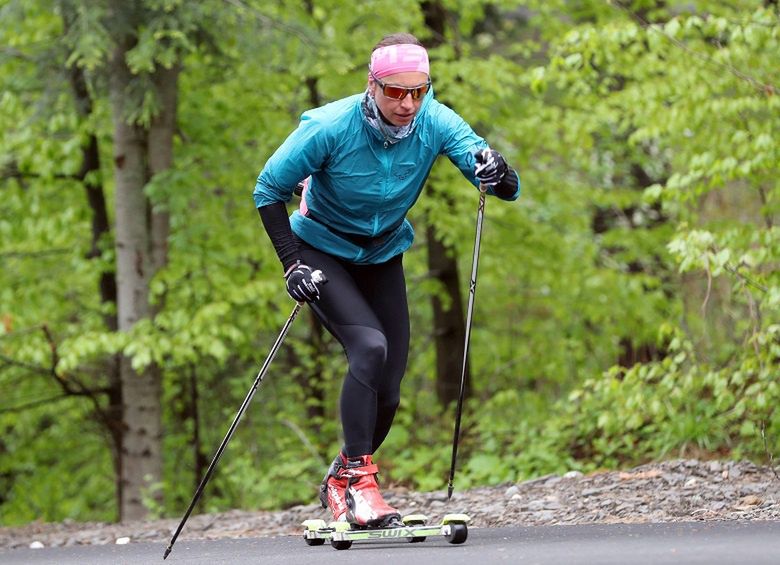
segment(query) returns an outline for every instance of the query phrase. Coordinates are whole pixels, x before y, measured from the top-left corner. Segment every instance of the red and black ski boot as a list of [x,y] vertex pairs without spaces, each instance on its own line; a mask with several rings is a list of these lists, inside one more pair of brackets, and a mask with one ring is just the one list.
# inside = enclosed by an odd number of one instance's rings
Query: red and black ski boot
[[348,482],[348,478],[340,474],[342,470],[347,465],[347,458],[340,452],[330,466],[320,486],[320,500],[323,508],[329,508],[333,515],[334,521],[346,521],[347,504],[346,499],[346,491]]
[[349,458],[346,463],[339,471],[338,476],[347,479],[346,494],[346,502],[347,506],[346,519],[353,524],[369,527],[386,527],[400,522],[402,516],[396,509],[387,504],[380,493],[376,476],[379,468],[373,463],[371,454],[358,457]]

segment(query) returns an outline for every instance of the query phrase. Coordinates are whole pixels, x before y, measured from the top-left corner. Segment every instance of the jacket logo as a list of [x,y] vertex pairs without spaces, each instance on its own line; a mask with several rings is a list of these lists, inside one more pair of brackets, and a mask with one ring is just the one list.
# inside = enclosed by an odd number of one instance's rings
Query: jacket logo
[[417,165],[413,163],[404,163],[394,167],[393,175],[396,179],[400,180],[404,180],[408,178],[413,175],[417,168]]

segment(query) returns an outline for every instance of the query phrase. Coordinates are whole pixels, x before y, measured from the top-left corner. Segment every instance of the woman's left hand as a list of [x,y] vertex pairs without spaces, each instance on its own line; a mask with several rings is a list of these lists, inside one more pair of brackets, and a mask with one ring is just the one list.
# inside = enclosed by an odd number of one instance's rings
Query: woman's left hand
[[508,169],[508,165],[502,155],[497,151],[487,148],[478,151],[475,155],[476,164],[475,167],[475,175],[478,181],[487,186],[494,186],[501,182],[501,181],[506,174]]

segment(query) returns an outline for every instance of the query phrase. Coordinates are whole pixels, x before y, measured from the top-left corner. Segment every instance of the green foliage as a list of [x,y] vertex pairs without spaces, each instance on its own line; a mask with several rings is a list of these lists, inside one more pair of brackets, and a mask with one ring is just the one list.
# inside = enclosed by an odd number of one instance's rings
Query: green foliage
[[[577,294],[591,287],[598,292],[572,304],[570,320],[583,319],[588,332],[625,327],[634,344],[650,344],[662,357],[603,371],[575,357],[573,366],[581,370],[570,394],[546,407],[544,416],[505,414],[495,402],[505,393],[495,394],[475,417],[482,432],[472,448],[479,454],[477,468],[466,467],[472,475],[491,482],[500,479],[489,472],[500,453],[505,467],[515,469],[518,477],[573,468],[613,467],[671,455],[747,457],[763,461],[780,447],[777,389],[777,241],[778,157],[776,144],[769,143],[778,127],[776,86],[767,82],[772,76],[771,52],[778,48],[777,14],[773,9],[717,8],[708,4],[709,14],[653,12],[651,27],[605,12],[592,12],[583,20],[596,22],[574,26],[550,45],[550,63],[528,71],[522,82],[545,103],[535,111],[557,125],[544,139],[528,138],[540,153],[524,176],[537,180],[534,169],[544,166],[546,174],[555,174],[555,158],[567,156],[569,183],[578,181],[578,196],[617,217],[595,240],[584,230],[573,239],[581,245],[591,240],[593,255],[574,264],[585,272]],[[581,352],[589,358],[606,350],[579,334],[574,343],[594,345]],[[506,417],[516,436],[509,440],[496,432]],[[610,324],[610,306],[616,306],[619,323]],[[523,407],[533,400],[517,397],[511,401]],[[571,283],[579,279],[565,272],[560,280]],[[548,346],[542,351],[545,361],[555,357]],[[552,201],[560,206],[562,186]],[[563,263],[560,253],[553,255],[555,264]],[[598,303],[599,291],[609,298]],[[563,231],[573,233],[571,222]]]
[[675,455],[730,452],[736,457],[756,457],[764,453],[763,437],[756,431],[765,426],[773,451],[780,447],[778,422],[774,415],[780,389],[767,368],[746,359],[741,366],[713,370],[696,360],[693,345],[682,336],[675,336],[668,347],[669,356],[660,362],[636,366],[624,371],[612,370],[601,378],[588,381],[568,398],[575,414],[592,416],[578,425],[576,435],[572,439],[575,449],[599,465],[612,466],[621,461],[647,457],[662,457],[675,450]]
[[[2,490],[0,509],[0,524],[16,525],[37,520],[45,521],[80,520],[86,517],[99,520],[113,520],[114,492],[115,484],[109,452],[95,422],[89,420],[87,406],[75,399],[59,399],[54,405],[56,410],[30,410],[0,413],[0,426],[3,438],[0,442],[0,483]],[[4,404],[18,406],[52,392],[45,392],[43,377],[35,377],[17,383],[14,389],[4,380]]]

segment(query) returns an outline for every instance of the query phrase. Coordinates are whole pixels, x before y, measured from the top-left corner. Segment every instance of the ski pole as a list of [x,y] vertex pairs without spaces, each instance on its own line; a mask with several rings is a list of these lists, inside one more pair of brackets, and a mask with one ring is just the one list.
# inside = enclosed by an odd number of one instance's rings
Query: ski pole
[[[242,404],[200,483],[190,504],[165,551],[163,560],[169,555],[175,542],[201,495],[228,443],[232,437],[239,422],[263,379],[268,368],[285,338],[294,320],[298,315],[303,303],[297,302],[287,320],[256,377],[254,382]],[[318,283],[328,282],[320,271],[314,271],[312,278]]]
[[480,192],[477,216],[475,240],[468,300],[462,371],[459,395],[456,412],[456,418],[452,449],[452,454],[448,485],[448,500],[451,499],[454,488],[453,483],[454,479],[461,422],[462,408],[464,397],[466,375],[468,364],[468,357],[475,295],[481,236],[485,204],[485,196],[487,188],[484,184],[480,184]]

